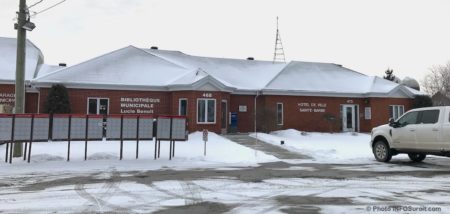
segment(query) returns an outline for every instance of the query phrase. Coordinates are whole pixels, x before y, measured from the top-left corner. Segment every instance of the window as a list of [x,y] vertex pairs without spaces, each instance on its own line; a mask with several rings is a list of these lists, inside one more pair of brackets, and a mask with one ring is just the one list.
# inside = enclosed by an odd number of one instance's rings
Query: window
[[438,122],[439,114],[439,110],[424,110],[426,111],[422,111],[421,114],[420,122],[418,123],[429,124],[434,124]]
[[107,98],[88,98],[88,114],[101,114],[105,115],[108,114],[109,110],[108,108],[109,104],[109,99]]
[[179,99],[179,115],[182,116],[186,116],[187,114],[187,100],[186,98],[183,98]]
[[197,102],[197,123],[214,123],[217,121],[215,120],[216,114],[216,100],[214,99],[198,99]]
[[389,105],[390,118],[393,118],[395,120],[399,118],[399,117],[403,115],[404,111],[404,106],[402,105],[391,105],[390,107]]
[[413,112],[410,112],[406,114],[398,120],[398,124],[399,123],[401,127],[411,124],[417,124],[419,112],[417,111]]
[[283,125],[283,103],[277,103],[277,109],[276,113],[277,119],[277,125]]

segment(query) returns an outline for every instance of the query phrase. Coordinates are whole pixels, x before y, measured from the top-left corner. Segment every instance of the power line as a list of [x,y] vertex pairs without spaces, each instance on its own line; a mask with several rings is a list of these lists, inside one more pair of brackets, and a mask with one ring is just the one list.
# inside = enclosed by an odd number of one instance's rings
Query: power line
[[29,9],[43,2],[45,0],[41,0],[37,2],[26,8]]
[[67,1],[68,0],[61,0],[61,1],[51,6],[46,8],[47,9],[44,9],[38,12],[34,12],[32,16],[30,17],[34,17],[37,16],[37,15],[47,11]]

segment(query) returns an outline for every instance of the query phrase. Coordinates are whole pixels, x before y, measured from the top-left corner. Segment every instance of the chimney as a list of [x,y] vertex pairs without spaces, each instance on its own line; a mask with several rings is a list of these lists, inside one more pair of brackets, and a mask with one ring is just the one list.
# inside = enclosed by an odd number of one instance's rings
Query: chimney
[[247,60],[254,60],[254,57],[248,57]]
[[152,46],[151,49],[154,50],[158,50],[158,47],[156,46]]
[[59,66],[62,67],[67,67],[67,64],[65,63],[59,63]]

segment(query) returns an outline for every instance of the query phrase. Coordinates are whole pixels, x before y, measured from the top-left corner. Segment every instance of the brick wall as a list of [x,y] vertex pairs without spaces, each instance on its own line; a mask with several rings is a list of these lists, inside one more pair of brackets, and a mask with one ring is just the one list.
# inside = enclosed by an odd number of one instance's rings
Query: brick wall
[[[229,130],[229,112],[236,112],[238,117],[237,132],[252,132],[254,128],[254,95],[231,95],[227,92],[209,91],[187,91],[165,92],[141,91],[107,90],[68,89],[73,113],[87,114],[87,98],[109,98],[109,114],[119,114],[128,109],[120,106],[125,103],[123,99],[148,98],[159,101],[152,104],[151,111],[153,116],[164,115],[178,115],[179,109],[179,99],[184,98],[188,101],[187,110],[188,128],[190,132],[206,129],[218,133],[222,130],[221,123],[222,117],[226,122],[226,126]],[[293,96],[277,96],[266,95],[257,97],[257,122],[259,131],[270,131],[291,128],[304,131],[333,132],[342,132],[342,119],[341,106],[345,104],[358,106],[358,117],[356,126],[360,132],[369,132],[373,127],[387,123],[389,116],[389,105],[405,105],[405,111],[411,109],[412,99],[389,98],[348,98]],[[201,98],[216,99],[216,114],[215,123],[203,124],[197,122],[197,101]],[[276,111],[277,103],[283,103],[284,120],[282,125],[276,125]],[[43,88],[40,92],[40,112],[44,112],[44,105],[49,89]],[[371,120],[365,119],[365,107],[371,107]],[[222,100],[227,102],[228,110],[222,115]],[[239,111],[239,106],[246,106],[246,111]],[[335,118],[334,122],[327,120],[331,115]]]
[[[5,105],[9,106],[14,107],[15,103],[15,85],[11,84],[0,84],[0,105]],[[25,95],[25,113],[37,113],[38,111],[38,101],[39,97],[37,92],[27,92]]]

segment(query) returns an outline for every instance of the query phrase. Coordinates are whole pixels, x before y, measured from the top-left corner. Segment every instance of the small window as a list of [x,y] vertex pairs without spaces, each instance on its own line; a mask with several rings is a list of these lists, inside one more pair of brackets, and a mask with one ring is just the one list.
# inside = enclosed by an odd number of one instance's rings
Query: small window
[[389,111],[390,115],[389,116],[395,120],[397,119],[404,114],[404,106],[402,105],[393,105],[389,106]]
[[107,98],[88,98],[88,114],[96,114],[96,115],[100,114],[105,115],[109,113],[109,99]]
[[426,110],[421,112],[421,118],[419,123],[426,124],[434,124],[438,122],[439,116],[439,110]]
[[277,125],[283,125],[283,118],[284,120],[283,115],[284,117],[283,112],[283,103],[277,103],[277,113],[276,111],[277,115],[276,113],[277,119]]
[[179,115],[182,116],[186,116],[187,114],[187,100],[186,98],[183,98],[179,99]]
[[418,118],[419,112],[415,111],[414,112],[410,112],[406,114],[398,120],[398,122],[402,127],[411,124],[417,124],[418,120]]
[[198,99],[197,104],[197,123],[215,123],[216,109],[216,100],[214,99]]

